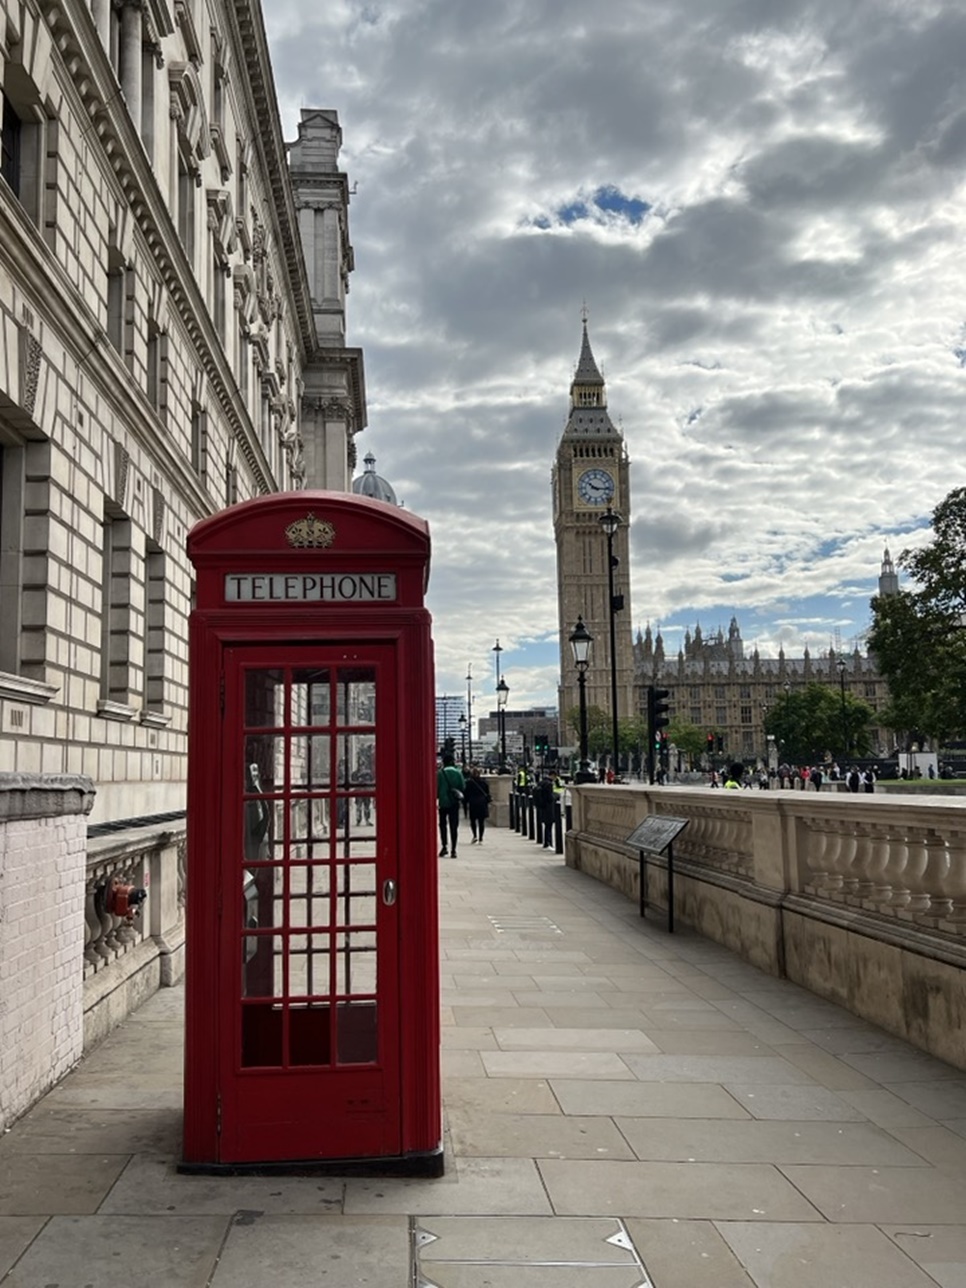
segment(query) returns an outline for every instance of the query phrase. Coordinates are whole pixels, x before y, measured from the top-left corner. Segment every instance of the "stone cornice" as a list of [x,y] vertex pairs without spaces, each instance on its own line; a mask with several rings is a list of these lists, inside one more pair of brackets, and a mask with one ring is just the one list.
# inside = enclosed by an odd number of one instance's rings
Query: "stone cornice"
[[0,698],[35,705],[45,704],[52,700],[59,691],[59,686],[0,671]]
[[317,345],[308,278],[300,237],[292,184],[278,110],[278,103],[267,40],[260,6],[250,0],[233,0],[225,8],[234,15],[238,40],[243,50],[249,90],[254,108],[254,118],[251,124],[254,145],[257,149],[272,192],[272,211],[279,241],[285,260],[305,353],[312,356]]
[[89,814],[94,805],[95,791],[93,781],[87,776],[66,774],[0,773],[0,819],[4,822],[37,818],[49,818],[72,814]]
[[[325,347],[318,350],[315,357],[322,365],[323,372],[330,372],[341,367],[347,378],[351,403],[350,434],[358,433],[367,426],[367,416],[363,354],[360,347]],[[319,394],[313,383],[313,369],[310,365],[304,372],[305,388],[305,399],[310,405]]]

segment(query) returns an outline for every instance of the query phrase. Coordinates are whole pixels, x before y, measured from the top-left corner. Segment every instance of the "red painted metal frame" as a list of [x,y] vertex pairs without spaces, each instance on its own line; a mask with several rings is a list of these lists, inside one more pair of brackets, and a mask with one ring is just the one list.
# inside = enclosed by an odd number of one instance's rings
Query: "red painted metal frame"
[[[274,495],[242,503],[198,524],[189,535],[188,550],[197,572],[197,606],[190,620],[187,950],[185,1080],[183,1166],[185,1170],[234,1170],[287,1161],[260,1157],[267,1151],[244,1147],[244,1124],[232,1158],[223,1157],[221,1126],[227,1102],[224,1007],[238,1008],[239,964],[219,951],[218,910],[234,909],[238,890],[223,891],[224,807],[221,756],[225,649],[243,645],[265,646],[391,646],[395,660],[398,828],[399,1169],[436,1173],[442,1168],[439,1056],[439,1002],[433,661],[430,617],[422,603],[429,570],[430,541],[426,523],[396,506],[339,493],[300,492]],[[228,603],[223,585],[227,573],[298,573],[326,571],[395,573],[398,591],[394,603]],[[327,549],[293,549],[286,541],[285,528],[311,513],[333,525],[336,539]],[[342,1147],[331,1161],[366,1159]],[[319,1154],[286,1160],[296,1164],[327,1161]],[[319,1072],[319,1096],[324,1096],[326,1071]]]
[[[394,770],[398,756],[394,698],[398,688],[395,645],[363,643],[345,645],[243,646],[231,648],[222,757],[222,799],[228,803],[224,819],[220,978],[236,987],[234,1008],[227,988],[221,987],[223,1031],[218,1044],[222,1112],[219,1151],[222,1162],[273,1161],[298,1158],[395,1156],[401,1153],[400,1034],[399,988],[405,965],[400,963],[398,934],[400,903],[387,906],[378,898],[378,887],[386,878],[400,882],[399,857],[404,848],[404,819],[399,817]],[[377,745],[378,855],[371,865],[377,868],[378,1060],[355,1067],[304,1068],[240,1067],[243,1006],[238,996],[240,950],[244,936],[242,917],[242,775],[244,764],[239,746],[232,746],[234,729],[240,728],[244,669],[274,666],[296,670],[313,664],[333,671],[371,665],[376,674],[379,721]],[[271,794],[283,799],[294,796],[283,787]],[[324,862],[315,863],[316,871],[329,870]],[[284,937],[283,927],[275,927],[272,934]]]

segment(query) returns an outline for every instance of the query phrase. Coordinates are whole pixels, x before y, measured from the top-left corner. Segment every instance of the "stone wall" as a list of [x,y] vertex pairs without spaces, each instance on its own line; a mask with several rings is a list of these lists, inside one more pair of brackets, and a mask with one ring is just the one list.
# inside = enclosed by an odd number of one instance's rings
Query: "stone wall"
[[[753,792],[590,786],[573,789],[573,828],[566,838],[566,862],[639,901],[641,858],[625,841],[638,822],[652,813],[689,820],[673,845],[674,919],[727,946],[760,969],[789,978],[958,1067],[966,1069],[966,802],[939,796]],[[668,869],[666,856],[650,856],[644,868],[645,900],[655,916],[667,916]]]
[[79,958],[84,932],[84,901],[87,815],[93,806],[93,787],[89,778],[67,775],[45,776],[0,773],[0,1130],[57,1082],[81,1056],[83,1048],[83,979]]

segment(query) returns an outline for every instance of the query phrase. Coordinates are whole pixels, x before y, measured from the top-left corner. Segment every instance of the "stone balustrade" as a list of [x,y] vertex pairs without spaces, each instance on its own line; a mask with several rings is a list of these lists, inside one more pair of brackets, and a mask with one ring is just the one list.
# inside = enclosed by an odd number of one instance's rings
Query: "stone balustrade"
[[[966,1069],[966,836],[966,798],[945,796],[710,790],[706,788],[650,788],[630,786],[585,786],[573,790],[573,828],[567,838],[567,862],[639,898],[639,854],[624,843],[636,824],[651,813],[688,819],[688,825],[674,841],[675,919],[733,948],[762,969],[789,976]],[[666,907],[666,859],[652,857],[644,870],[648,904]]]
[[[147,827],[88,840],[84,913],[85,930],[83,954],[84,992],[84,1047],[88,1050],[159,986],[175,983],[182,975],[184,963],[184,913],[186,886],[186,854],[184,826]],[[113,882],[145,891],[147,896],[127,917],[111,910],[108,893]]]
[[765,889],[801,894],[961,936],[966,935],[966,799],[952,797],[839,795],[812,793],[645,789],[608,787],[575,789],[574,828],[600,839],[623,841],[639,820],[650,813],[675,815],[690,821],[675,844],[676,859],[748,880]]

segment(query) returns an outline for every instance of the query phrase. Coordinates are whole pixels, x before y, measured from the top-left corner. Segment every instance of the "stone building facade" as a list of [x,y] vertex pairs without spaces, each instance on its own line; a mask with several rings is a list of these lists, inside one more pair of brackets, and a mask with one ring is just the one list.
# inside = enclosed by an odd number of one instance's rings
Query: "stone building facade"
[[3,149],[0,170],[0,600],[0,771],[86,774],[96,784],[93,825],[183,811],[186,770],[187,622],[193,592],[185,534],[202,516],[259,493],[311,486],[348,490],[354,461],[353,435],[366,424],[362,354],[344,345],[345,294],[353,259],[347,224],[348,185],[336,162],[341,136],[335,112],[303,111],[298,138],[286,156],[259,0],[0,0],[0,101]]
[[[669,689],[669,715],[712,734],[714,755],[765,759],[769,754],[764,721],[769,706],[786,692],[813,682],[825,683],[879,709],[888,702],[888,688],[873,659],[856,648],[844,653],[833,648],[817,656],[762,658],[756,648],[747,656],[736,617],[727,628],[706,637],[698,625],[675,656],[667,656],[661,633],[638,632],[635,640],[630,625],[628,530],[630,523],[629,463],[623,436],[608,414],[605,382],[591,351],[585,317],[581,351],[571,386],[569,416],[557,448],[552,474],[553,520],[557,554],[558,616],[560,659],[559,744],[573,746],[577,737],[567,717],[578,705],[578,687],[569,638],[580,615],[593,637],[592,661],[586,680],[587,705],[612,710],[609,593],[606,541],[599,518],[612,507],[622,518],[613,541],[616,603],[620,606],[614,614],[618,718],[647,714],[647,685]],[[887,548],[880,568],[879,595],[898,591],[896,568]],[[887,755],[895,739],[885,728],[873,728],[874,750]]]
[[[699,626],[686,634],[684,646],[676,655],[666,656],[661,634],[653,635],[650,628],[638,635],[634,645],[640,709],[646,711],[646,688],[649,683],[668,690],[669,717],[696,726],[712,736],[715,758],[729,757],[766,762],[777,754],[768,744],[764,723],[769,706],[786,694],[811,683],[821,683],[847,693],[877,710],[888,701],[888,687],[871,657],[857,649],[837,652],[833,647],[813,658],[806,646],[803,657],[787,658],[782,648],[777,658],[762,658],[756,648],[747,656],[736,617],[731,619],[727,635],[721,630],[706,637]],[[892,736],[884,728],[873,729],[873,749],[884,755],[891,747]]]
[[[0,780],[18,784],[61,780],[90,782],[92,800],[57,858],[46,852],[64,825],[46,828],[42,861],[74,874],[64,930],[48,969],[82,980],[82,999],[58,1012],[57,1061],[38,1055],[50,1078],[160,985],[178,979],[184,959],[188,626],[194,588],[185,535],[201,517],[262,493],[308,487],[348,491],[355,461],[354,437],[367,423],[362,354],[345,343],[345,298],[354,258],[348,232],[349,182],[337,165],[342,131],[332,110],[303,110],[295,142],[283,141],[260,0],[0,0]],[[45,994],[49,980],[35,950],[37,915],[17,920],[9,871],[5,869],[0,908],[6,931],[0,974],[5,998]],[[22,1109],[43,1080],[12,1081],[0,1065],[0,1103],[7,1114]],[[110,893],[118,888],[149,891],[136,918],[118,912]],[[34,889],[59,892],[38,874]]]

